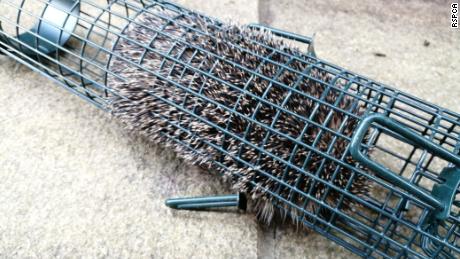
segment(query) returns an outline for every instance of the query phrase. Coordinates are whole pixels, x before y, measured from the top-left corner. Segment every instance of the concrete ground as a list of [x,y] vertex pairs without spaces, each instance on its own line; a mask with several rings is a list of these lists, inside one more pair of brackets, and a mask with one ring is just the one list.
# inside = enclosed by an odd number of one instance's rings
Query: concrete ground
[[[11,258],[87,257],[176,258],[353,258],[350,253],[314,233],[307,234],[287,228],[266,228],[259,225],[252,215],[233,212],[196,212],[172,211],[163,205],[164,199],[172,196],[217,194],[226,189],[214,177],[181,162],[170,152],[129,136],[106,114],[87,104],[50,81],[4,57],[0,57],[0,257]],[[212,1],[180,0],[182,4],[220,18],[236,20],[244,23],[257,21],[305,35],[315,35],[317,56],[460,113],[460,58],[460,30],[449,29],[449,4],[444,1],[411,0],[405,1],[312,0],[308,1],[280,0],[249,1],[239,0]]]

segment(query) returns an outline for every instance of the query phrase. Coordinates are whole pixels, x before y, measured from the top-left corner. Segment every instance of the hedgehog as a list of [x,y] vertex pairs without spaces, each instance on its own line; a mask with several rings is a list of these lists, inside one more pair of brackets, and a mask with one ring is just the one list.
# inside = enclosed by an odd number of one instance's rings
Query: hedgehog
[[[332,214],[318,203],[309,201],[308,195],[324,202],[335,209],[340,204],[340,210],[351,210],[357,203],[320,181],[314,179],[313,175],[354,195],[366,195],[371,187],[365,175],[358,174],[323,155],[325,153],[354,167],[359,166],[347,152],[347,147],[362,111],[356,100],[338,90],[344,87],[345,81],[335,78],[319,66],[312,66],[314,60],[299,49],[267,30],[233,23],[222,23],[193,12],[182,15],[160,6],[152,6],[141,13],[125,28],[113,47],[113,55],[110,60],[109,69],[118,76],[108,76],[106,84],[118,94],[111,98],[110,108],[114,117],[122,121],[128,130],[141,133],[151,141],[173,149],[179,157],[190,163],[223,175],[233,189],[246,195],[259,220],[269,224],[279,215],[284,219],[289,217],[296,223],[307,218],[303,209],[327,219]],[[343,110],[357,116],[348,116]]]

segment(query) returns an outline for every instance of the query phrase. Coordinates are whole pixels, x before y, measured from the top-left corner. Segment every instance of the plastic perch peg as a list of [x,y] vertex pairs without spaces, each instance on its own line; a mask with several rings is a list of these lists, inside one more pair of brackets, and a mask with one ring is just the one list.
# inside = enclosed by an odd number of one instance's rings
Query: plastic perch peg
[[247,204],[247,200],[244,194],[239,193],[237,194],[227,195],[213,196],[193,197],[175,198],[167,199],[165,203],[168,207],[175,209],[192,210],[199,210],[212,208],[229,207],[236,207],[242,210],[246,210]]

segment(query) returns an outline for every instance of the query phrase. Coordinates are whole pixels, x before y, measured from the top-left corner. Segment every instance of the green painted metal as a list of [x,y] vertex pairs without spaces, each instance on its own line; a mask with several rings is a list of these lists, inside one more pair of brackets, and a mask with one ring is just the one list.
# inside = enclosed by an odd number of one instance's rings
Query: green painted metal
[[434,184],[431,194],[443,205],[443,208],[441,209],[434,215],[437,220],[444,220],[448,218],[449,214],[460,184],[460,167],[446,167],[441,171],[440,178],[445,182],[442,184]]
[[[420,199],[436,209],[435,217],[440,220],[446,219],[449,215],[450,209],[455,198],[460,182],[460,175],[459,171],[460,161],[460,157],[450,152],[426,138],[421,136],[412,130],[392,119],[381,114],[373,114],[363,119],[358,127],[350,144],[350,151],[354,159],[358,161],[366,167],[370,169],[378,175],[398,187],[404,190]],[[381,125],[394,132],[400,135],[404,141],[414,143],[417,147],[425,149],[431,153],[444,159],[454,164],[455,168],[446,167],[439,176],[445,182],[442,184],[436,184],[433,188],[432,192],[428,193],[406,179],[393,172],[384,166],[372,160],[360,151],[363,140],[373,123]]]
[[[75,29],[80,11],[78,1],[70,0],[50,0],[44,9],[41,15],[42,16],[30,30],[18,35],[17,38],[20,42],[8,41],[11,45],[19,49],[25,54],[35,56],[36,52],[33,50],[37,48],[40,52],[48,54],[52,53],[58,50],[59,46],[63,46],[67,43],[71,36],[71,32]],[[22,2],[22,6],[19,12],[27,12],[23,7],[24,2]],[[30,47],[24,47],[24,44]]]

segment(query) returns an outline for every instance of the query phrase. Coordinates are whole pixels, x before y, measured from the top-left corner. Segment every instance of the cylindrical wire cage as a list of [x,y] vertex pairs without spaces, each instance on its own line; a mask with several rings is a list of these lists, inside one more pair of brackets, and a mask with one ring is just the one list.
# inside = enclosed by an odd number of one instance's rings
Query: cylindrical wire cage
[[[0,52],[56,81],[66,89],[104,110],[111,111],[113,99],[128,98],[109,84],[110,80],[124,81],[129,80],[113,69],[112,62],[124,62],[165,82],[171,87],[228,112],[264,129],[266,133],[265,142],[272,136],[282,138],[293,146],[288,156],[282,156],[261,144],[251,142],[248,138],[250,125],[243,135],[232,132],[228,125],[219,125],[185,105],[159,96],[154,97],[234,140],[245,150],[255,150],[276,161],[287,171],[309,177],[309,185],[301,188],[296,182],[287,181],[287,173],[275,176],[268,170],[258,167],[257,161],[245,159],[241,153],[229,152],[224,145],[204,139],[191,126],[163,119],[179,132],[192,136],[214,151],[239,163],[242,168],[250,168],[280,186],[275,190],[262,187],[262,191],[273,199],[273,205],[289,214],[299,222],[363,257],[427,257],[456,258],[460,256],[460,201],[457,197],[459,186],[460,115],[317,58],[313,52],[293,53],[281,48],[274,48],[262,40],[252,39],[251,43],[267,50],[270,54],[262,55],[242,46],[235,46],[239,51],[249,53],[261,62],[276,68],[277,74],[269,76],[261,71],[227,59],[172,34],[166,29],[168,24],[174,24],[187,32],[212,38],[207,31],[202,31],[181,21],[182,17],[198,16],[218,30],[224,26],[222,22],[166,1],[134,0],[35,0],[0,0],[0,8],[10,10],[0,17]],[[146,26],[138,22],[137,17],[146,13],[164,21],[165,26],[145,28],[196,54],[211,56],[219,63],[224,63],[244,72],[252,80],[264,81],[269,86],[259,95],[196,64],[183,58],[175,51],[163,52],[155,49],[154,38],[147,44],[127,35],[126,30],[132,25]],[[147,68],[143,64],[143,59],[149,52],[161,57],[161,62],[193,72],[206,80],[213,80],[243,96],[249,96],[256,104],[251,114],[244,114],[234,106],[225,105],[204,95],[200,89],[194,89],[184,83]],[[277,104],[266,97],[272,89],[279,89],[288,96],[298,96],[312,103],[312,109],[306,117],[286,107],[289,97]],[[292,116],[302,129],[301,135],[293,136],[276,127],[276,121],[285,114]],[[253,29],[268,30],[281,39],[310,45],[309,38],[258,25],[251,25]],[[115,50],[121,42],[136,44],[144,49],[144,55],[136,59],[122,55]],[[357,194],[350,191],[356,178],[365,178],[370,184],[370,192]],[[306,79],[322,89],[323,94],[313,95],[297,87]],[[266,106],[275,111],[270,124],[257,119],[256,113]],[[191,152],[199,152],[187,142],[165,133],[165,138]],[[343,170],[351,171],[346,184],[341,186],[335,183]],[[284,73],[289,73],[299,83],[288,85],[278,78]],[[310,141],[302,141],[302,133],[314,128],[318,134]],[[299,151],[309,152],[302,165],[292,161]],[[212,161],[214,167],[232,171],[222,159]],[[162,8],[176,15],[167,17],[154,12],[154,8]],[[333,153],[337,142],[345,146],[345,151],[338,156]],[[352,120],[360,124],[353,132],[347,132],[347,125]],[[308,165],[313,156],[320,158],[314,171]],[[327,147],[318,147],[325,135],[329,138]],[[341,124],[332,126],[335,115],[342,118]],[[322,173],[329,165],[332,170],[326,179]],[[319,184],[326,190],[319,194],[314,191]],[[294,202],[294,197],[301,197],[304,203]],[[325,119],[316,119],[320,111]],[[349,162],[350,154],[356,162]],[[347,100],[347,105],[342,105],[343,100]]]

